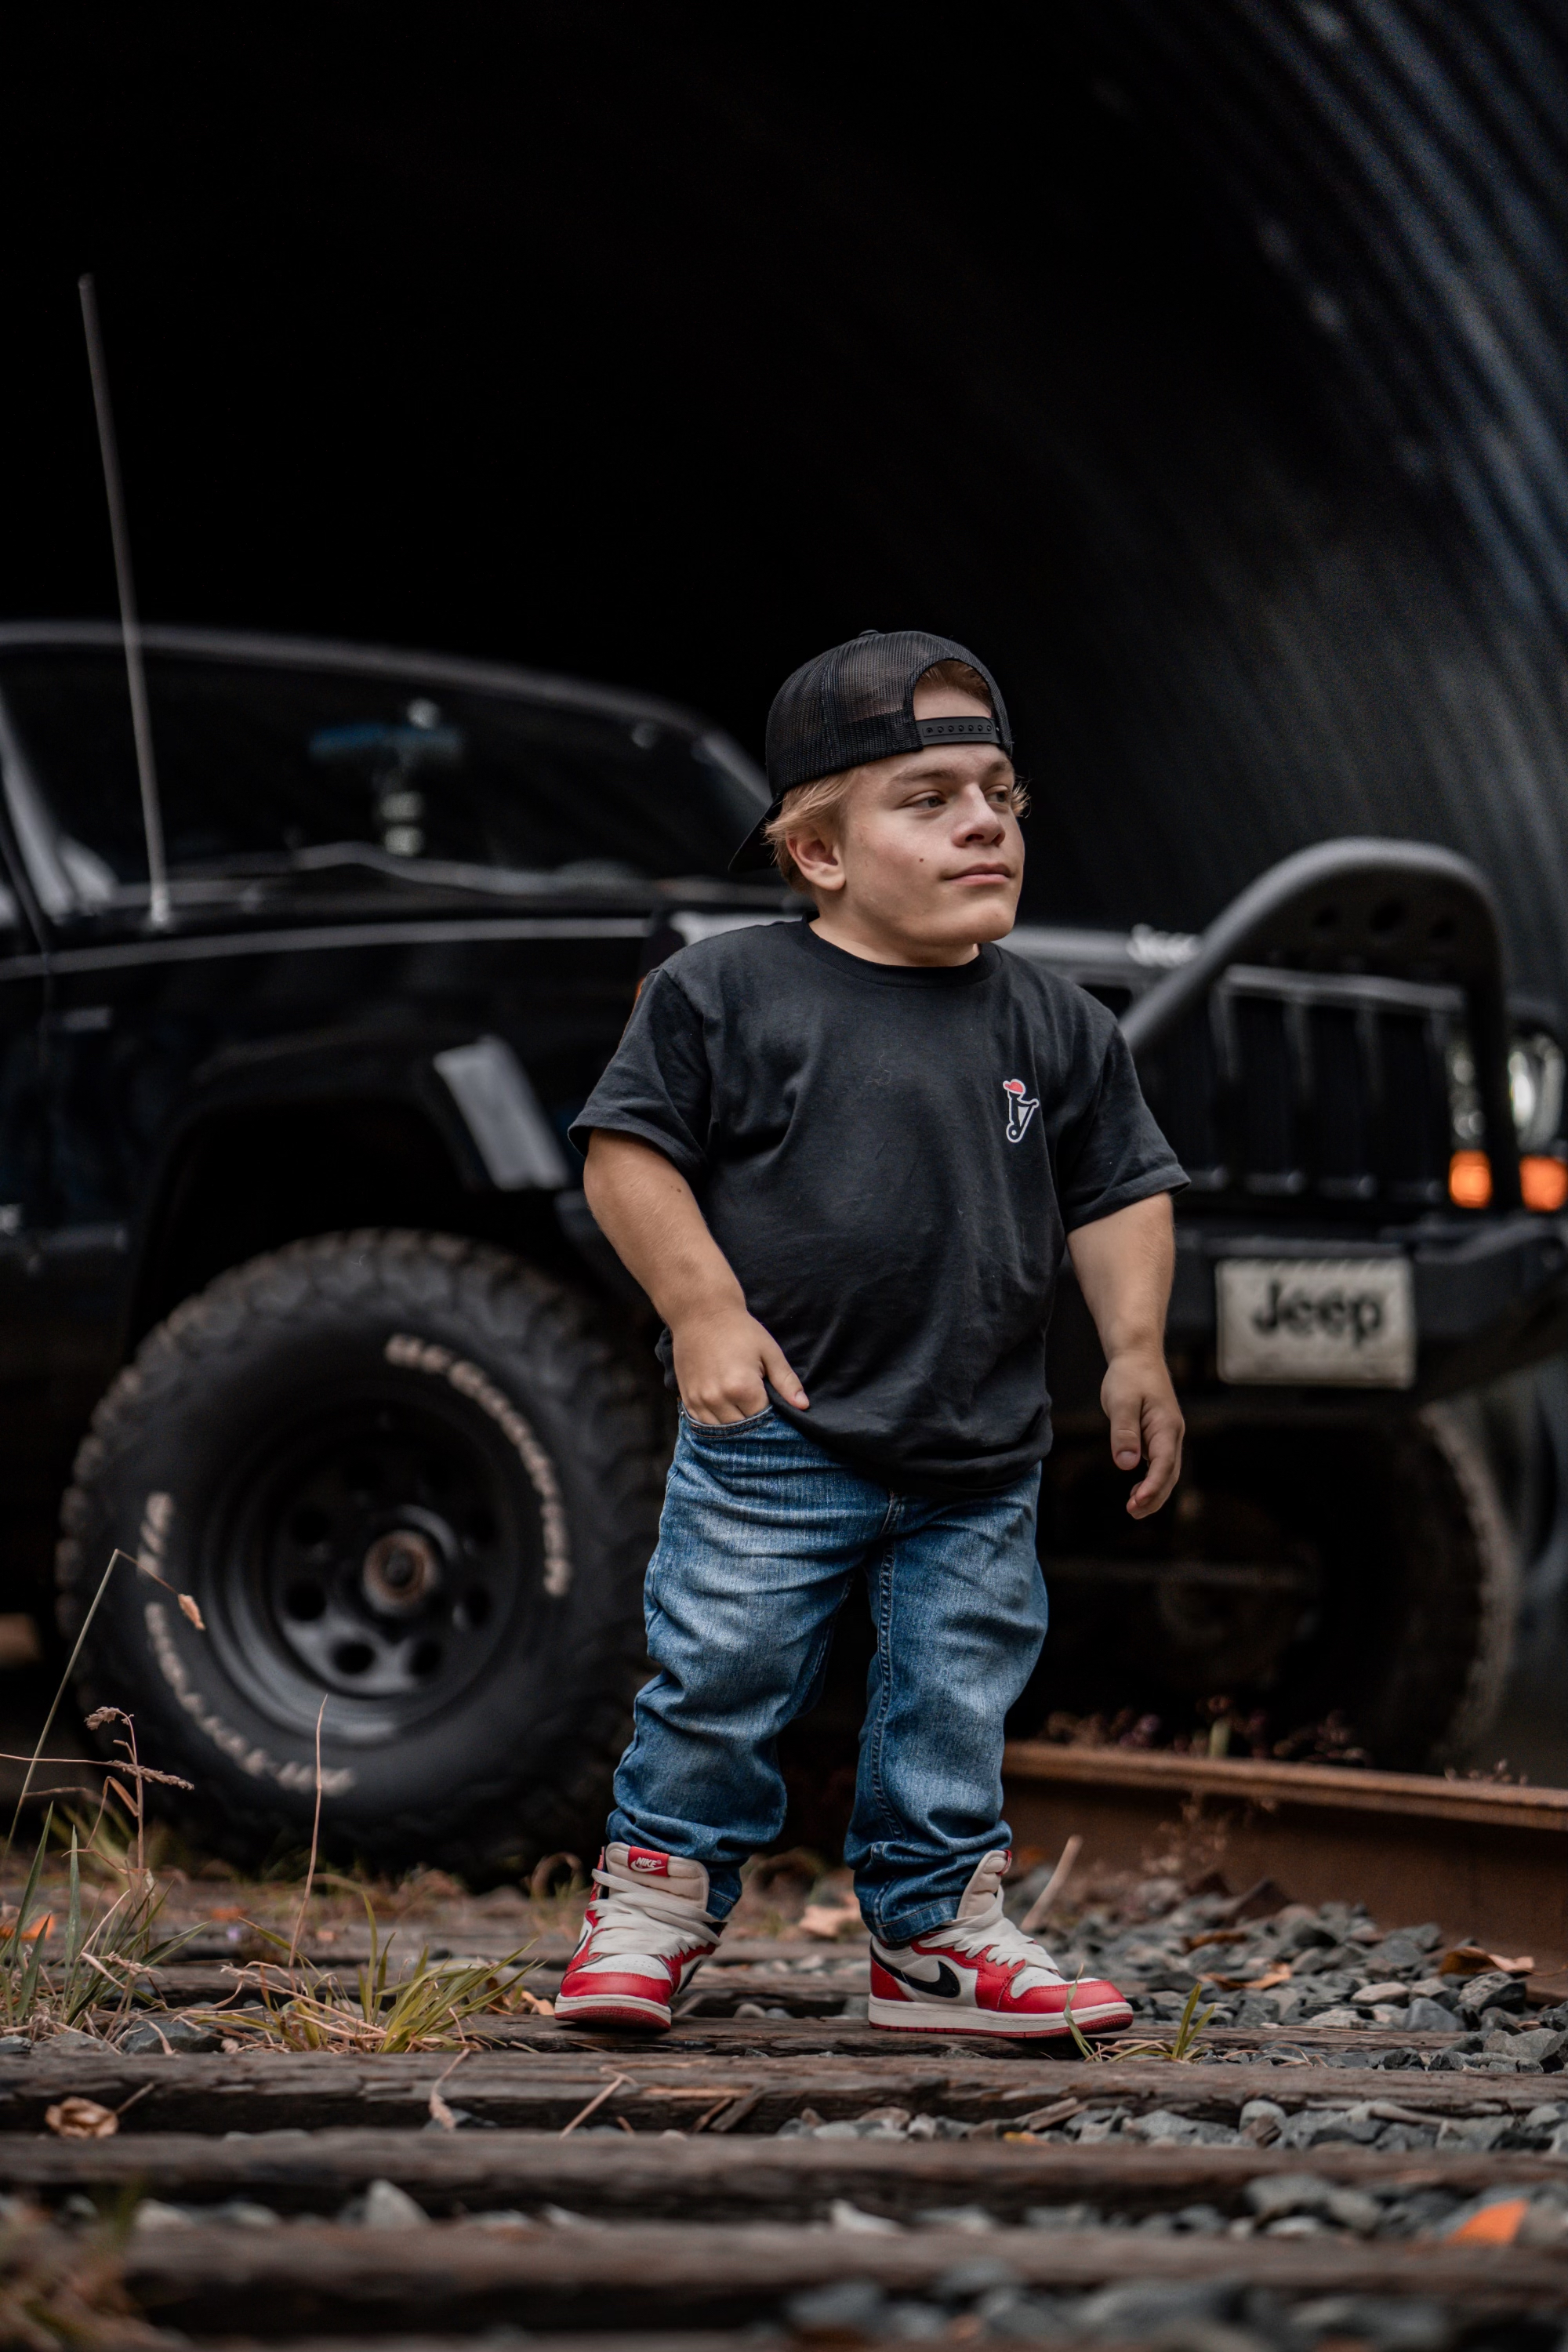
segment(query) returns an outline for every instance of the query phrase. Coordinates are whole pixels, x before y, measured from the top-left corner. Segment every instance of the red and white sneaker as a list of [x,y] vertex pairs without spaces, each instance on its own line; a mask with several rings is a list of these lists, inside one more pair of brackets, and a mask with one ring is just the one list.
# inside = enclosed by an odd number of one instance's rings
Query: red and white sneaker
[[1011,1856],[996,1852],[984,1857],[968,1884],[955,1922],[920,1936],[903,1948],[871,1943],[869,2022],[896,2030],[1040,2037],[1067,2036],[1074,2023],[1084,2034],[1118,2029],[1131,2022],[1131,2008],[1114,1985],[1103,1979],[1066,1980],[1046,1949],[1004,1916],[1001,1881]]
[[706,1869],[696,1862],[634,1845],[615,1843],[605,1849],[594,1875],[603,1892],[587,1906],[582,1937],[564,1975],[553,2011],[559,2020],[663,2030],[671,2023],[671,2003],[696,1968],[716,1948],[722,1927],[706,1916],[709,1884]]

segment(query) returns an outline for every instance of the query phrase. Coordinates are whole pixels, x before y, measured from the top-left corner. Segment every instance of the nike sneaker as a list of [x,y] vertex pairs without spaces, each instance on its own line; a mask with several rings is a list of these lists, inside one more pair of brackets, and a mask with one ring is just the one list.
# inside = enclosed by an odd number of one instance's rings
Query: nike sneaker
[[722,1927],[706,1915],[709,1886],[707,1870],[697,1862],[617,1842],[605,1848],[593,1876],[601,1891],[587,1906],[582,1937],[567,1968],[553,2010],[557,2020],[662,2031],[671,2023],[671,2003],[700,1964],[717,1946]]
[[1046,1949],[1004,1916],[1001,1880],[1011,1855],[994,1852],[983,1859],[967,1885],[955,1920],[900,1948],[871,1941],[869,2022],[893,2030],[1044,2038],[1068,2036],[1075,2024],[1085,2035],[1125,2027],[1131,2020],[1131,2005],[1109,1980],[1065,1979]]

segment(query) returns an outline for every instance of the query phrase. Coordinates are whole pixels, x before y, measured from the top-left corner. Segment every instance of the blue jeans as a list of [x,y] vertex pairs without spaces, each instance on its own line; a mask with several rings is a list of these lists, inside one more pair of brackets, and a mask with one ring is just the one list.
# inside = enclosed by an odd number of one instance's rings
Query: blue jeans
[[967,1881],[985,1853],[1011,1844],[1001,1813],[1004,1719],[1034,1668],[1047,1628],[1047,1597],[1035,1547],[1039,1469],[998,1494],[954,1504],[894,1492],[847,1467],[769,1409],[737,1423],[703,1425],[683,1414],[645,1596],[649,1654],[658,1671],[637,1698],[634,1736],[616,1773],[608,1836],[700,1862],[709,1869],[712,1915],[726,1916],[740,1894],[739,1864],[780,1834],[786,1799],[775,1756],[779,1734],[815,1702],[823,1683],[835,1619],[857,1576],[865,1573],[876,1631],[851,1823],[845,1849],[866,1923],[881,1940],[897,1945],[954,1918]]

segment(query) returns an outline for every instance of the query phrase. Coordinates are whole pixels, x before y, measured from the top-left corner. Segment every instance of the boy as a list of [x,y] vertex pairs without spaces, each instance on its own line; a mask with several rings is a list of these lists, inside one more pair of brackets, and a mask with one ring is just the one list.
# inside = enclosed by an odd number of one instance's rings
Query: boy
[[1047,1621],[1035,1534],[1041,1463],[1050,1441],[1044,1344],[1064,1237],[1109,1360],[1102,1392],[1117,1465],[1146,1468],[1127,1506],[1139,1517],[1160,1507],[1178,1476],[1183,1424],[1162,1353],[1174,1246],[1168,1193],[1186,1181],[1145,1109],[1116,1023],[1092,998],[993,945],[1014,926],[1024,855],[1006,709],[988,670],[952,641],[910,631],[865,635],[804,666],[774,698],[765,744],[773,801],[734,866],[776,865],[817,907],[814,921],[744,927],[686,949],[650,975],[617,1053],[576,1124],[592,1213],[665,1319],[658,1350],[679,1400],[679,1430],[646,1600],[653,1680],[641,1691],[586,1925],[555,2007],[559,2017],[658,2029],[739,1895],[739,1864],[777,1836],[785,1815],[775,1740],[816,1696],[838,1606],[864,1573],[878,1633],[847,1854],[872,1941],[870,2021],[891,2029],[1047,2035],[1126,2023],[1131,2010],[1110,1983],[1068,1983],[1001,1907],[1009,1832],[999,1820],[1004,1718],[1034,1668]]

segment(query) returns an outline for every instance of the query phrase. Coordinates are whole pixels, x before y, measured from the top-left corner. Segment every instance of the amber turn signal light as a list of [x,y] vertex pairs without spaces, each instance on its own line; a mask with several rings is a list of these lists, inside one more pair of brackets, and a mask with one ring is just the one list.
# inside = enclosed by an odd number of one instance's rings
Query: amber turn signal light
[[1451,1155],[1448,1178],[1449,1197],[1456,1205],[1468,1209],[1484,1209],[1489,1204],[1492,1195],[1492,1178],[1489,1155],[1483,1151],[1466,1149]]
[[1542,1155],[1527,1155],[1520,1162],[1521,1193],[1526,1208],[1542,1213],[1553,1213],[1562,1209],[1568,1201],[1568,1164],[1554,1158]]

